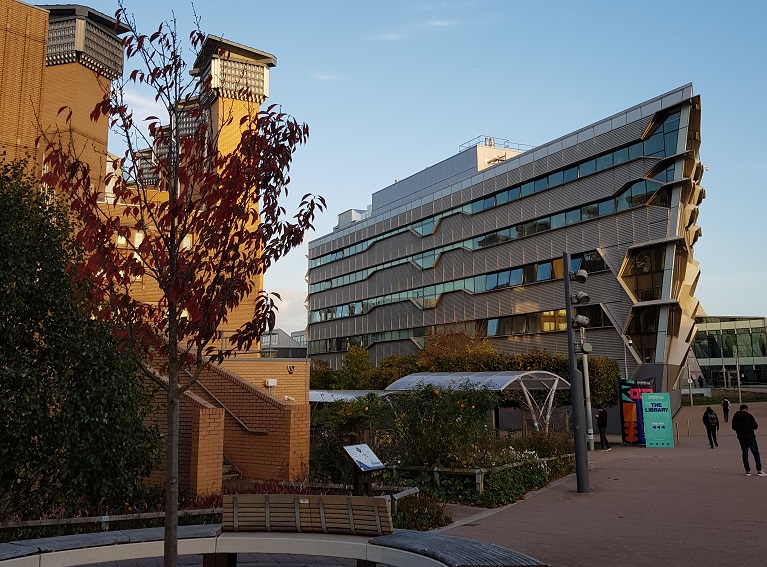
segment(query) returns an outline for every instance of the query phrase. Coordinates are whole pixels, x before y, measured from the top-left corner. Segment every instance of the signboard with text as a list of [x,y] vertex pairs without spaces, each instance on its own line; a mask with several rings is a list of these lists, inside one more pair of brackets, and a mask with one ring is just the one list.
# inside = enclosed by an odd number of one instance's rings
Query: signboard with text
[[373,452],[367,444],[344,446],[344,449],[354,462],[359,469],[364,472],[381,469],[385,466]]
[[665,448],[674,448],[672,419],[669,393],[642,393],[642,403],[643,419],[645,442],[646,447]]

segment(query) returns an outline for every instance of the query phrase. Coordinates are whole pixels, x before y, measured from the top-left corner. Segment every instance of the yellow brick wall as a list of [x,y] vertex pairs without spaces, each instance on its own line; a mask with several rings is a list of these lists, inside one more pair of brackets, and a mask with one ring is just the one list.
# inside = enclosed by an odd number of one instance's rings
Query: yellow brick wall
[[34,154],[35,140],[38,134],[38,120],[43,104],[43,76],[45,61],[48,16],[47,12],[15,0],[0,0],[0,152],[6,150],[8,159],[23,158],[27,152]]
[[199,408],[193,416],[190,473],[190,491],[197,495],[216,493],[220,493],[222,488],[222,477],[224,434],[224,410],[220,408]]
[[[219,122],[218,150],[224,155],[235,151],[241,139],[241,133],[240,118],[250,114],[254,116],[259,112],[259,106],[255,103],[224,98],[217,98],[212,107],[212,116],[217,117]],[[246,299],[235,309],[229,314],[227,324],[222,326],[222,330],[234,330],[252,319],[255,307],[256,293]],[[254,279],[254,291],[262,290],[264,283],[263,274]],[[228,117],[233,119],[226,125]],[[252,347],[257,350],[258,345]]]
[[[108,127],[108,121],[105,116],[95,122],[90,119],[90,115],[96,105],[110,89],[110,83],[108,79],[97,75],[94,71],[78,63],[74,62],[65,64],[45,67],[44,80],[43,110],[41,124],[48,135],[54,135],[57,129],[61,133],[63,142],[74,141],[73,148],[78,157],[89,164],[91,168],[91,181],[93,186],[101,187],[106,170],[106,158]],[[58,114],[60,109],[66,106],[72,110],[70,124],[66,123],[67,111]],[[69,136],[70,128],[73,136]]]
[[[308,398],[310,371],[310,362],[306,359],[257,358],[245,356],[237,356],[222,363],[223,367],[256,387],[273,395],[279,400],[285,401],[285,396],[292,397],[291,403],[303,404],[308,403]],[[277,379],[277,386],[273,388],[265,388],[264,381],[269,378]],[[291,365],[294,369],[292,373],[288,372]]]
[[[244,380],[219,367],[211,367],[201,374],[200,382],[232,413],[225,414],[224,437],[224,453],[238,467],[245,477],[262,480],[293,480],[305,478],[308,472],[310,432],[310,407],[308,403],[284,402],[253,386]],[[207,398],[207,394],[196,387],[195,392],[202,398]],[[244,429],[243,423],[250,431]]]

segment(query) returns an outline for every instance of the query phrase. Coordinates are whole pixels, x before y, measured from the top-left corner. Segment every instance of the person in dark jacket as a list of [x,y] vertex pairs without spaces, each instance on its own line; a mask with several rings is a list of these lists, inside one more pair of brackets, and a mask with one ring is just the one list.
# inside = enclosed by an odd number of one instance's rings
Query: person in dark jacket
[[723,413],[723,417],[725,422],[728,422],[728,418],[731,404],[727,398],[724,398],[722,402],[721,402]]
[[750,450],[754,457],[755,464],[758,476],[767,476],[762,468],[759,451],[755,435],[755,431],[758,427],[756,420],[749,412],[747,404],[741,404],[739,411],[734,414],[731,422],[733,430],[736,432],[742,451],[742,458],[746,473],[746,476],[751,476],[751,472],[748,453]]
[[606,435],[607,427],[607,421],[608,417],[606,409],[599,407],[596,417],[597,425],[599,431],[600,437],[600,443],[602,451],[606,451],[611,450],[609,442]]
[[716,446],[718,448],[717,433],[719,426],[719,422],[718,417],[711,407],[707,407],[702,419],[706,429],[711,450]]

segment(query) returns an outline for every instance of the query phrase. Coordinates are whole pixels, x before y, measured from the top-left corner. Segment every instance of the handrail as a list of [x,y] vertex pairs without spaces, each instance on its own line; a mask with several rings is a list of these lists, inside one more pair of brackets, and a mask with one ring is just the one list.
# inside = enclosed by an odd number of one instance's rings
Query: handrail
[[[222,402],[204,386],[198,378],[196,384],[202,388],[205,393],[209,396],[222,408],[247,432],[256,435],[268,435],[268,430],[255,430],[251,429],[239,418]],[[194,377],[188,369],[184,369],[184,371],[190,378]]]

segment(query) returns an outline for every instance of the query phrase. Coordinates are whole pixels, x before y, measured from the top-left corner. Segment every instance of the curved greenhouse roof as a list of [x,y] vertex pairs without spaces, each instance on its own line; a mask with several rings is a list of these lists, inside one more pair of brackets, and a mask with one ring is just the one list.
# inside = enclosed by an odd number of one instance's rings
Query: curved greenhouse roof
[[492,391],[513,390],[536,390],[569,389],[570,385],[567,380],[551,372],[535,370],[522,371],[478,372],[441,372],[431,373],[427,372],[411,374],[396,381],[386,388],[386,392],[415,390],[430,385],[444,389],[456,388],[466,384],[478,388],[487,388]]

